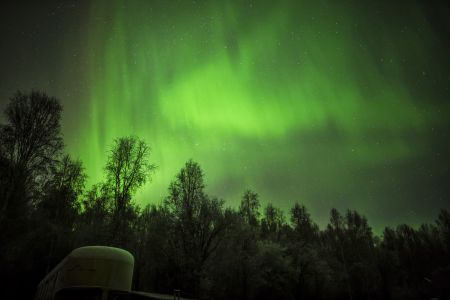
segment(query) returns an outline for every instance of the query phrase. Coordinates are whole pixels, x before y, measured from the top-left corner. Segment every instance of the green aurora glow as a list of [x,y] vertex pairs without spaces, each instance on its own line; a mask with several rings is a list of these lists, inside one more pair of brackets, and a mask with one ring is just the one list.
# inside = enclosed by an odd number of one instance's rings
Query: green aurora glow
[[[250,188],[258,192],[263,203],[271,201],[286,211],[297,201],[305,203],[315,219],[324,224],[332,207],[356,209],[366,215],[375,227],[406,222],[416,224],[435,216],[440,207],[448,206],[440,184],[427,182],[430,171],[436,179],[448,174],[448,168],[442,167],[436,154],[442,147],[441,136],[433,136],[433,132],[447,133],[449,108],[447,87],[449,78],[446,48],[439,34],[427,19],[420,3],[409,1],[403,6],[391,7],[390,2],[368,3],[357,1],[93,1],[85,10],[86,17],[80,30],[77,43],[81,44],[80,59],[75,62],[72,55],[74,36],[65,36],[64,66],[69,69],[79,62],[75,77],[83,78],[86,88],[81,104],[64,104],[80,116],[77,124],[69,117],[65,137],[69,151],[83,161],[91,184],[101,181],[107,151],[114,138],[132,134],[144,138],[152,148],[152,159],[159,167],[152,180],[135,197],[139,203],[159,202],[166,194],[168,184],[186,160],[192,158],[204,167],[209,193],[226,200],[227,205],[236,205],[245,189]],[[424,189],[414,188],[423,183]],[[416,162],[424,163],[419,169]],[[424,205],[431,200],[432,206]]]

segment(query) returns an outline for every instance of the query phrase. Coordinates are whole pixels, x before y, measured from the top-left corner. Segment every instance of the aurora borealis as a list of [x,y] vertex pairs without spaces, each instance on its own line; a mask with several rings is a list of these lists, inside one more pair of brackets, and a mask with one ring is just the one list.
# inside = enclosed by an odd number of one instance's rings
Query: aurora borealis
[[166,195],[167,187],[184,162],[191,158],[200,163],[205,171],[209,194],[225,199],[227,206],[236,206],[246,188],[259,192],[263,204],[270,201],[286,211],[297,201],[304,203],[321,226],[327,222],[330,208],[355,209],[366,215],[375,229],[403,222],[418,224],[434,217],[439,208],[449,207],[449,155],[448,140],[450,104],[449,21],[444,20],[450,11],[446,2],[400,1],[394,5],[389,1],[243,1],[105,1],[34,4],[12,4],[2,12],[2,63],[0,93],[2,110],[9,97],[17,90],[41,89],[61,99],[64,108],[63,129],[67,152],[83,161],[91,185],[101,180],[108,149],[114,138],[132,134],[143,138],[152,148],[152,161],[159,166],[151,181],[135,196],[138,203],[157,203]]

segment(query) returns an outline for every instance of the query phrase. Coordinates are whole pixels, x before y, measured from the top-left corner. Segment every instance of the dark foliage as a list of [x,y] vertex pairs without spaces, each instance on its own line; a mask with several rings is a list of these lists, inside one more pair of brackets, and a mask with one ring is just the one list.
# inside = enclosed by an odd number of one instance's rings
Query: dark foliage
[[84,185],[86,176],[81,162],[62,154],[62,141],[60,133],[60,118],[61,108],[57,100],[42,93],[32,92],[28,94],[17,93],[6,109],[7,123],[1,126],[0,145],[0,191],[1,195],[0,228],[0,299],[31,299],[37,284],[55,265],[75,247],[97,244],[122,247],[133,253],[137,261],[134,277],[134,289],[171,294],[174,288],[181,289],[183,296],[205,299],[428,299],[432,298],[449,299],[450,265],[450,213],[442,209],[435,223],[413,228],[404,224],[394,228],[386,228],[381,237],[374,236],[366,218],[357,212],[350,210],[342,214],[335,209],[331,210],[329,224],[322,231],[312,220],[305,206],[295,203],[288,216],[270,202],[261,212],[259,194],[249,190],[244,193],[238,209],[224,207],[224,201],[206,195],[203,170],[196,162],[188,161],[169,185],[167,197],[158,205],[154,204],[141,208],[133,202],[133,195],[149,178],[156,166],[149,161],[150,149],[145,142],[135,137],[125,137],[114,141],[105,169],[105,180],[86,191]]

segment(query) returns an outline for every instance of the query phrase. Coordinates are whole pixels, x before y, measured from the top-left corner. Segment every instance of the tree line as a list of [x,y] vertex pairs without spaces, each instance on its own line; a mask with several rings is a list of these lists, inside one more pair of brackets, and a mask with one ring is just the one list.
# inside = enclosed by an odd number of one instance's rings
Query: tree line
[[243,193],[239,207],[226,207],[224,201],[205,193],[204,174],[199,164],[189,159],[174,177],[168,188],[166,197],[158,204],[151,204],[141,207],[134,200],[134,193],[155,175],[156,166],[151,160],[151,148],[142,140],[134,135],[113,140],[104,169],[104,180],[89,188],[85,186],[87,176],[81,162],[65,154],[60,124],[62,108],[58,100],[38,91],[27,93],[19,92],[11,98],[5,110],[6,123],[0,126],[0,298],[5,299],[22,299],[31,298],[39,281],[74,248],[86,245],[111,245],[129,250],[135,257],[134,289],[171,294],[174,289],[181,289],[182,296],[203,299],[410,299],[449,298],[450,266],[450,212],[441,210],[435,222],[415,228],[405,224],[383,230],[382,236],[375,236],[366,218],[355,210],[341,212],[332,208],[328,225],[322,229],[313,221],[305,206],[296,202],[287,214],[271,203],[261,208],[260,198],[255,191],[248,190]]

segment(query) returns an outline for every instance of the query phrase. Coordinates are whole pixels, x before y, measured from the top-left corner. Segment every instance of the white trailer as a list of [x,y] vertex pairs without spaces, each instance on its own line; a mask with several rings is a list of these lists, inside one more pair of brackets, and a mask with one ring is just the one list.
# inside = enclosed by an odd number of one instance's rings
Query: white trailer
[[75,249],[52,270],[39,284],[36,293],[35,300],[59,300],[82,299],[91,300],[128,299],[131,291],[134,262],[134,258],[128,251],[118,248],[102,246],[88,246]]

